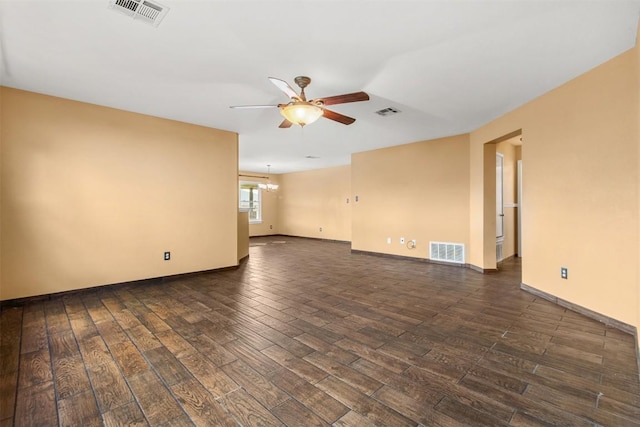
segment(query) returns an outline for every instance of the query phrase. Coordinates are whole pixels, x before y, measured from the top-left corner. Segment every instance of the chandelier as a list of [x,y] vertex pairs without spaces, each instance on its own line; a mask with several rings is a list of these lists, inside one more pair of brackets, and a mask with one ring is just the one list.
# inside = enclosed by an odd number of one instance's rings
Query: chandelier
[[279,185],[270,183],[270,165],[267,165],[268,170],[266,180],[267,178],[267,183],[259,183],[258,186],[259,188],[264,189],[268,192],[277,190],[279,187]]

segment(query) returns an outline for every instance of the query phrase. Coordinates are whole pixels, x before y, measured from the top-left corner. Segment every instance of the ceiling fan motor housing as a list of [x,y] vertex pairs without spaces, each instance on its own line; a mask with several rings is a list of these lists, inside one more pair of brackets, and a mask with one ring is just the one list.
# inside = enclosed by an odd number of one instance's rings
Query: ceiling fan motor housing
[[311,80],[309,77],[305,76],[296,76],[294,80],[297,85],[302,89],[303,89],[309,85],[311,81]]

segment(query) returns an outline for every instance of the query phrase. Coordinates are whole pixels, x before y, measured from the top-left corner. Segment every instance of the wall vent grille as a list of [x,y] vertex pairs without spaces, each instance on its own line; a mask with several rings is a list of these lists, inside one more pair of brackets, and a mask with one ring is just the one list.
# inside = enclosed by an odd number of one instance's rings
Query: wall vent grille
[[465,249],[464,244],[460,243],[434,242],[430,242],[430,260],[464,264],[465,262]]
[[499,262],[503,260],[503,243],[502,241],[498,241],[496,245],[496,258],[497,262]]
[[109,6],[113,9],[133,18],[157,27],[170,9],[154,1],[144,0],[111,0]]

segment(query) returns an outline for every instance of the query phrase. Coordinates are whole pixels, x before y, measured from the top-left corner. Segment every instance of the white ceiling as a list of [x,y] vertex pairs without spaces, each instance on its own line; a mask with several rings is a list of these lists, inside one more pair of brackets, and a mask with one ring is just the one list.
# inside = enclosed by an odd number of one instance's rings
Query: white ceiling
[[[634,46],[640,8],[640,0],[464,1],[263,0],[257,1],[231,0],[158,0],[171,9],[157,29],[111,10],[108,0],[60,1],[0,0],[1,85],[232,131],[240,133],[240,170],[264,172],[271,163],[271,172],[280,173],[349,164],[351,153],[471,131]],[[358,119],[350,127],[325,119],[303,128],[278,129],[281,118],[277,109],[255,110],[231,110],[230,105],[287,103],[287,98],[266,77],[279,77],[294,86],[293,77],[304,74],[314,79],[306,91],[310,99],[364,90],[372,97],[368,102],[330,106],[334,110]],[[382,118],[373,112],[390,106],[402,113]]]

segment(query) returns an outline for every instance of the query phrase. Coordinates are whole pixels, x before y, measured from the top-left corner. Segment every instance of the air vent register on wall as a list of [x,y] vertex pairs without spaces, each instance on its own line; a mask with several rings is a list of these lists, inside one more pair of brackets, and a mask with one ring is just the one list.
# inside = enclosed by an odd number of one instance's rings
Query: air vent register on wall
[[154,1],[144,0],[111,0],[109,6],[111,8],[127,15],[133,18],[157,27],[170,9]]
[[438,242],[430,241],[430,259],[436,261],[447,262],[459,264],[465,264],[465,248],[464,244],[460,243]]

